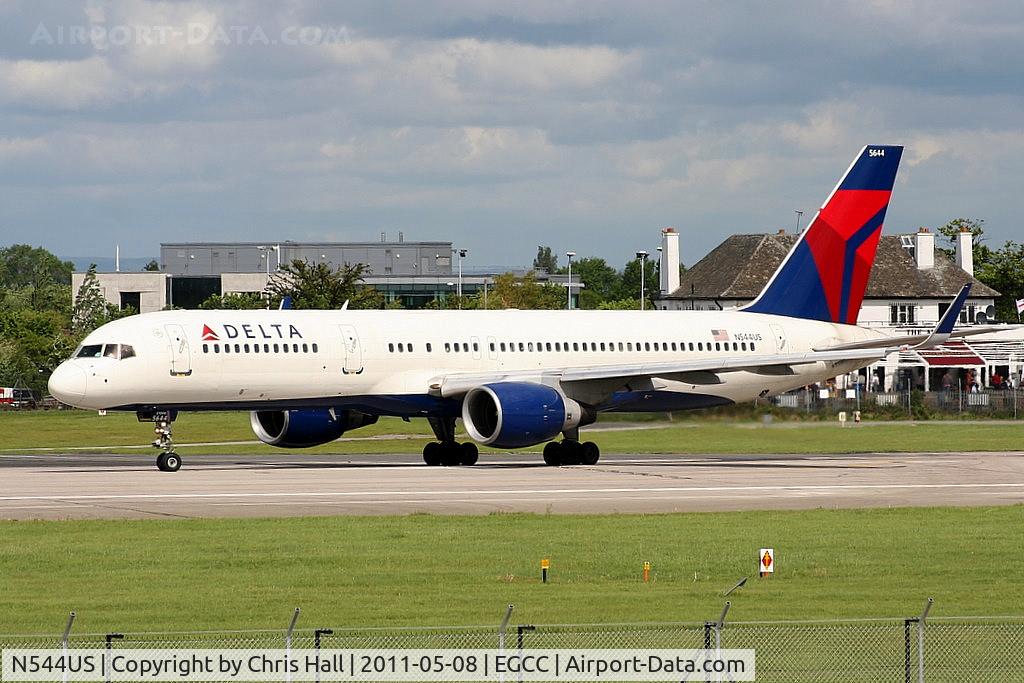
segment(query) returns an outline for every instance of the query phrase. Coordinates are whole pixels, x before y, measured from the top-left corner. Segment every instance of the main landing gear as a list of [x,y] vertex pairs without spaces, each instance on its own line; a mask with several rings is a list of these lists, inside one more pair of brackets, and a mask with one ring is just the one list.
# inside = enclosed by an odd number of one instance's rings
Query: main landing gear
[[432,466],[455,466],[459,465],[468,466],[476,465],[479,455],[478,447],[472,442],[459,443],[455,441],[455,418],[444,417],[440,418],[431,417],[427,419],[439,441],[426,444],[423,449],[423,459],[426,464]]
[[546,444],[543,451],[543,456],[545,463],[551,466],[576,465],[596,465],[600,457],[600,449],[594,442],[582,442],[572,439],[566,439],[561,442],[552,441]]
[[179,470],[182,464],[182,460],[174,450],[172,434],[172,424],[174,416],[171,412],[157,411],[150,416],[145,416],[140,412],[137,417],[141,421],[147,418],[154,422],[154,430],[156,438],[151,445],[162,450],[157,457],[156,462],[158,470],[166,472],[175,472]]

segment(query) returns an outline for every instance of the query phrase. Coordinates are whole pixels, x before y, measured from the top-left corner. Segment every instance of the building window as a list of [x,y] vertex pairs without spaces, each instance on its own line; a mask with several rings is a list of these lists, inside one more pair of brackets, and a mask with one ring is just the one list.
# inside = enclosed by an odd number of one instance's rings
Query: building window
[[916,306],[909,304],[892,304],[890,307],[890,323],[894,325],[899,325],[914,324],[916,321]]

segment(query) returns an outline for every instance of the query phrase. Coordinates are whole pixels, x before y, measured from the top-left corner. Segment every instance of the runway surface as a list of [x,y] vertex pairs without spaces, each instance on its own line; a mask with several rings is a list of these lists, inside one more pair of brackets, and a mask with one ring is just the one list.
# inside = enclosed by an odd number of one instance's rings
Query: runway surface
[[597,466],[545,467],[537,454],[484,454],[476,467],[425,467],[417,457],[406,455],[325,456],[283,455],[264,456],[186,455],[184,468],[175,474],[158,472],[150,455],[0,455],[0,519],[213,517],[431,513],[486,513],[496,511],[571,513],[698,511],[718,510],[945,505],[992,505],[1024,502],[1024,452],[997,453],[734,456],[605,455]]

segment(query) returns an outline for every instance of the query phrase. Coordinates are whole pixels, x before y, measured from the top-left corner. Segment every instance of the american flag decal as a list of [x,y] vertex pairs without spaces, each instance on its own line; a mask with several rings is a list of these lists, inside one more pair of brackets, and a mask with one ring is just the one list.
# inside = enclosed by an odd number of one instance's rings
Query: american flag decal
[[730,339],[728,331],[723,329],[714,329],[710,331],[712,332],[713,340],[718,342],[729,341]]

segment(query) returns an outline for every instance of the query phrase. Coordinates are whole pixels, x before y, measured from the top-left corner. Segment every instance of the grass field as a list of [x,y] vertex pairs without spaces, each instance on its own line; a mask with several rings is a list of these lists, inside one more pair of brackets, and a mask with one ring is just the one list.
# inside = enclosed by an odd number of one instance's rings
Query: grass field
[[[516,604],[517,619],[539,623],[671,620],[703,620],[716,616],[724,601],[721,593],[744,575],[753,578],[732,597],[731,620],[896,616],[918,613],[928,595],[937,599],[933,615],[1024,614],[1024,583],[1016,580],[1024,507],[1000,507],[592,516],[499,515],[467,517],[429,516],[156,521],[0,522],[0,633],[55,633],[71,609],[77,610],[76,632],[283,627],[295,605],[303,608],[303,626],[440,625],[496,623],[506,603]],[[765,544],[776,547],[778,572],[771,580],[756,578],[756,550]],[[551,558],[551,583],[540,584],[538,563]],[[653,562],[652,582],[640,582],[641,563]]]
[[[892,451],[947,451],[1012,450],[1024,448],[1024,421],[954,422],[879,422],[841,428],[835,423],[807,422],[780,422],[768,425],[757,422],[734,422],[687,420],[667,421],[647,422],[625,431],[584,430],[585,437],[595,440],[607,452],[644,453],[838,453]],[[118,452],[117,446],[146,445],[152,437],[152,426],[138,422],[132,414],[112,413],[102,417],[87,411],[0,413],[0,452],[17,452],[35,448],[90,447],[88,450]],[[424,419],[407,422],[383,417],[377,424],[348,433],[343,439],[320,447],[289,452],[299,458],[304,453],[417,453],[432,435]],[[190,413],[181,415],[175,425],[176,443],[254,442],[247,413]],[[198,452],[267,453],[277,450],[259,443],[181,447],[180,453]],[[623,426],[623,422],[602,421],[598,426]]]

